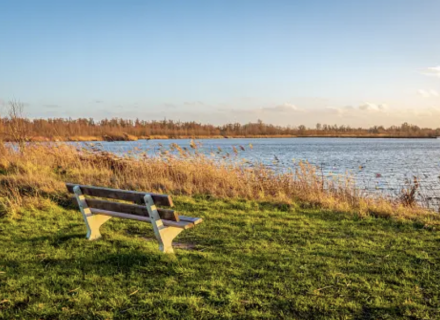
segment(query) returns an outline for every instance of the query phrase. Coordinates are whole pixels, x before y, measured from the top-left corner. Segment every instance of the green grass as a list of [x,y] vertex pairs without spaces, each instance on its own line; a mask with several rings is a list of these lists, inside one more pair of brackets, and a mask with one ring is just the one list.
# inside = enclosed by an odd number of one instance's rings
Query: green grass
[[283,319],[440,319],[440,234],[415,223],[372,218],[361,219],[348,215],[314,209],[303,209],[299,207],[276,207],[269,204],[247,201],[225,201],[197,198],[177,197],[174,203],[181,214],[205,218],[195,229],[186,230],[177,238],[177,242],[195,245],[192,250],[177,249],[175,255],[165,255],[159,252],[157,242],[150,240],[154,237],[151,224],[112,218],[102,229],[103,239],[92,241],[85,240],[85,227],[79,211],[50,206],[45,210],[27,210],[17,219],[1,218],[0,223],[0,319],[169,319],[184,318],[209,319]]

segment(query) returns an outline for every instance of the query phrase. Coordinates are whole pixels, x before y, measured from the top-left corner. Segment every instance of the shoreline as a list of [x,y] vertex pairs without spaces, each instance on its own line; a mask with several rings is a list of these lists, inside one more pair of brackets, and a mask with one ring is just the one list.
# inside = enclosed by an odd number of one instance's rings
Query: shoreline
[[[204,139],[261,139],[290,138],[337,138],[372,139],[437,139],[440,137],[430,136],[393,136],[371,135],[362,136],[348,135],[270,135],[236,136],[207,136],[203,135],[181,136],[167,136],[163,135],[153,136],[155,135],[147,136],[141,136],[139,137],[126,135],[128,136],[109,137],[103,136],[83,136],[61,137],[33,137],[24,139],[27,142],[100,142],[104,141],[109,142],[132,141],[145,140],[165,140]],[[13,140],[3,140],[6,142],[18,142]]]

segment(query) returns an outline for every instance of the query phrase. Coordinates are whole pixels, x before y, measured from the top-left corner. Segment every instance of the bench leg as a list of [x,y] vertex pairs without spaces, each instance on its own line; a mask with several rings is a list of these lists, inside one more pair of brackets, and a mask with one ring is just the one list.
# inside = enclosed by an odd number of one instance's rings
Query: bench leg
[[87,234],[86,236],[88,240],[95,240],[101,238],[100,229],[101,225],[102,225],[112,217],[104,215],[98,214],[92,214],[90,209],[87,204],[86,200],[79,186],[75,186],[74,191],[77,202],[87,228]]
[[146,194],[144,198],[149,214],[155,235],[159,243],[159,248],[161,252],[168,253],[174,253],[172,245],[172,242],[176,236],[181,233],[183,229],[174,227],[165,227],[160,217],[151,195]]
[[87,234],[86,236],[88,240],[96,240],[100,238],[101,238],[100,227],[112,217],[98,214],[92,214],[88,215],[88,216],[83,214],[84,219],[87,227]]
[[159,235],[156,234],[156,238],[158,239],[160,252],[161,251],[165,253],[174,253],[174,251],[172,245],[174,238],[182,232],[182,228],[171,227],[167,227],[159,231]]

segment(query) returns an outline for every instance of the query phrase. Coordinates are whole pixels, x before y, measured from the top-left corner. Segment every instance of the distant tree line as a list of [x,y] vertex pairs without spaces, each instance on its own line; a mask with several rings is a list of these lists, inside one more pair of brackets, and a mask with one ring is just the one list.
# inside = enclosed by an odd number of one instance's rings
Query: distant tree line
[[418,126],[405,123],[399,126],[383,127],[385,126],[374,126],[370,128],[356,128],[346,125],[317,124],[312,129],[303,125],[295,126],[279,126],[263,123],[262,119],[254,123],[241,124],[233,123],[222,125],[201,124],[193,121],[187,122],[168,120],[157,121],[153,120],[149,121],[139,119],[131,120],[116,118],[97,121],[90,118],[70,119],[59,118],[49,119],[29,119],[22,116],[22,104],[15,103],[10,105],[8,115],[0,118],[0,139],[7,141],[15,141],[44,140],[75,140],[80,137],[88,138],[93,137],[100,139],[107,137],[116,137],[131,136],[137,138],[160,137],[178,138],[187,137],[259,137],[282,136],[344,136],[367,137],[371,136],[384,137],[435,137],[440,136],[440,129],[422,128]]
[[405,123],[400,126],[393,126],[386,128],[382,126],[375,126],[368,129],[362,128],[353,128],[349,126],[337,125],[317,124],[315,128],[309,128],[303,125],[296,127],[285,127],[266,124],[261,121],[245,124],[235,123],[218,126],[193,122],[183,122],[170,120],[156,121],[113,119],[104,119],[98,122],[91,119],[43,119],[9,118],[0,118],[0,134],[3,140],[9,140],[13,141],[26,140],[36,137],[67,139],[75,137],[95,137],[131,135],[137,137],[166,136],[170,138],[206,136],[222,136],[227,137],[250,136],[384,136],[407,137],[433,137],[440,136],[440,129],[423,128]]

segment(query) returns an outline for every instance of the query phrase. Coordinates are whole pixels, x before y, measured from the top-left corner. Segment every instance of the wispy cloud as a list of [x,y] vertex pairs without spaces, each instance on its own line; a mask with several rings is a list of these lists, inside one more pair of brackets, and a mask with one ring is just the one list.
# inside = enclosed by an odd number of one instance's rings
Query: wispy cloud
[[236,115],[272,115],[274,116],[279,115],[284,116],[282,115],[287,115],[293,113],[300,113],[305,112],[305,109],[300,108],[293,104],[289,103],[283,103],[283,104],[272,106],[256,108],[244,109],[240,109],[220,108],[216,110],[223,113],[232,113]]
[[388,105],[386,104],[380,104],[368,102],[365,103],[356,107],[352,106],[336,107],[328,107],[327,110],[340,116],[354,116],[363,114],[367,112],[370,113],[382,113],[387,111],[388,109]]
[[326,109],[332,113],[336,114],[341,116],[349,113],[356,109],[352,106],[346,106],[344,107],[327,107]]
[[364,104],[359,106],[358,109],[364,111],[376,112],[380,112],[384,111],[388,109],[388,105],[384,104],[366,103]]
[[421,73],[428,76],[432,76],[440,78],[440,66],[435,66],[437,67],[430,67],[426,69]]
[[426,98],[436,97],[440,95],[439,94],[436,90],[431,89],[429,90],[425,90],[422,89],[418,90],[418,93],[421,97]]
[[61,107],[60,105],[54,104],[47,104],[43,105],[45,108],[50,109],[57,109]]
[[287,113],[293,112],[304,111],[304,109],[298,107],[293,104],[289,103],[286,103],[272,107],[268,107],[262,108],[262,111],[272,112]]
[[177,108],[177,106],[171,103],[163,103],[161,106],[165,108],[173,109]]
[[201,101],[187,101],[183,103],[185,104],[183,105],[188,106],[204,106],[205,104]]

